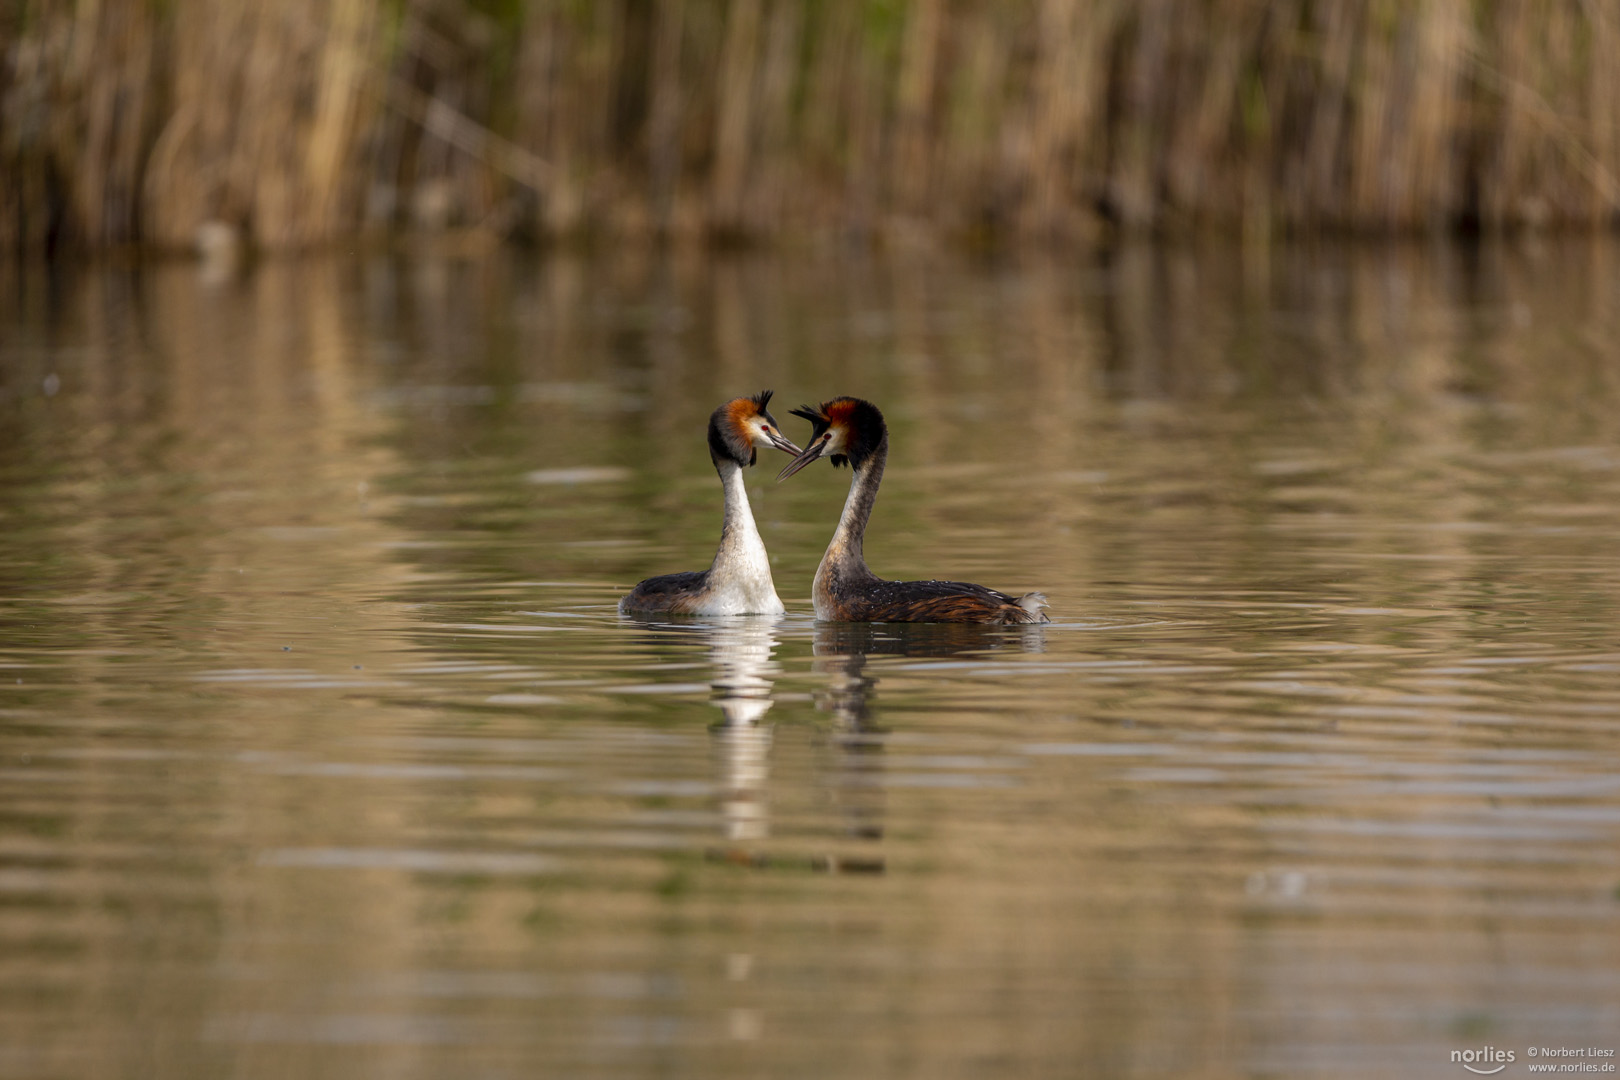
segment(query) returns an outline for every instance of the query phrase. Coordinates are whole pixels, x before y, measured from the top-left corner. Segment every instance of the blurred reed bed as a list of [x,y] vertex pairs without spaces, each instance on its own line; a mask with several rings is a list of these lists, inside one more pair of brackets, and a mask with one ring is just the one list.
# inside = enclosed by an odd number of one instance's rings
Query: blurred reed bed
[[1369,232],[1612,224],[1620,187],[1620,0],[540,0],[16,0],[0,8],[0,245],[30,254],[140,242],[166,247],[240,238],[263,248],[295,248],[369,231],[457,229],[470,236],[991,241],[1011,237],[1087,238],[1103,231]]

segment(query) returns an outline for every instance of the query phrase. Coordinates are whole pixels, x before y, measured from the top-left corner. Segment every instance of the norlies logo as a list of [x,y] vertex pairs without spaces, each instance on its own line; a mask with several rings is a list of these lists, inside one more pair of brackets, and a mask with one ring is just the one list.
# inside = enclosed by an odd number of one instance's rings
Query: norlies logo
[[1451,1051],[1450,1061],[1461,1064],[1469,1071],[1481,1075],[1491,1075],[1501,1072],[1510,1063],[1515,1060],[1515,1053],[1510,1050],[1500,1050],[1489,1046],[1478,1049],[1458,1050]]

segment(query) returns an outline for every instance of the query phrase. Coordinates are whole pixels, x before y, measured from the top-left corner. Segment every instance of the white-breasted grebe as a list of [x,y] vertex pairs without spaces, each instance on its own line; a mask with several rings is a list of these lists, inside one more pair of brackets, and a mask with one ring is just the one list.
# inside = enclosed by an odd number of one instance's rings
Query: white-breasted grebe
[[787,479],[820,457],[829,456],[834,466],[850,463],[854,474],[838,526],[814,577],[813,597],[816,616],[822,620],[852,622],[943,622],[997,624],[1021,624],[1049,622],[1040,609],[1047,606],[1044,594],[1034,591],[1017,598],[977,584],[949,581],[888,581],[875,576],[863,558],[863,538],[885,467],[888,448],[887,428],[879,408],[860,398],[838,397],[817,407],[805,406],[791,412],[812,422],[813,435],[803,452],[781,471],[777,480]]
[[710,416],[707,436],[711,459],[720,477],[724,493],[724,515],[720,545],[710,569],[651,577],[638,583],[618,604],[620,614],[657,612],[700,615],[779,614],[786,611],[774,588],[767,552],[754,522],[743,479],[742,469],[755,463],[757,447],[771,447],[796,455],[801,450],[783,435],[775,419],[766,408],[773,391],[767,390],[750,398],[737,398],[717,408]]

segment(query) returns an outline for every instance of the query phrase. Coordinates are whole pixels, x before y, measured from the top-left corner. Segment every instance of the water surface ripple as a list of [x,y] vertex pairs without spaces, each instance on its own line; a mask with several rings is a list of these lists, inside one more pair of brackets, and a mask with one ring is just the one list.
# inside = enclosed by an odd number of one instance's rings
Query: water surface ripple
[[[1122,253],[1079,265],[418,257],[274,262],[224,284],[182,265],[1,275],[0,465],[0,1076],[1378,1077],[1461,1076],[1453,1051],[1615,1045],[1620,1003],[1620,250],[1587,242],[1498,248]],[[749,491],[789,613],[771,619],[621,619],[613,604],[642,575],[706,565],[719,531],[719,491],[701,435],[715,402],[768,387],[784,406],[854,392],[884,405],[894,445],[866,556],[886,576],[952,576],[1052,597],[1051,625],[1011,629],[817,624],[807,594],[849,474],[818,467],[778,486],[760,469]]]

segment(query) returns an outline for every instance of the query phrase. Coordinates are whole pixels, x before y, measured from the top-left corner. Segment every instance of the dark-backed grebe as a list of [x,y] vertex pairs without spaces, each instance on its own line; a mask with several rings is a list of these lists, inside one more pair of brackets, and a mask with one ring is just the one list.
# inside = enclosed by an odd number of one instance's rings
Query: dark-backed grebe
[[948,581],[888,581],[875,576],[863,559],[863,537],[885,467],[888,445],[887,428],[880,410],[859,398],[839,397],[817,407],[805,406],[791,412],[812,422],[814,434],[803,452],[780,472],[778,481],[791,476],[822,456],[829,456],[834,466],[850,463],[854,474],[837,529],[815,575],[813,590],[815,613],[821,620],[855,622],[942,622],[1004,624],[1040,623],[1049,621],[1040,609],[1047,606],[1044,595],[1034,591],[1017,598],[977,584]]
[[756,527],[745,490],[742,469],[755,463],[757,447],[771,447],[797,455],[801,450],[780,432],[779,426],[766,407],[773,392],[766,390],[751,398],[737,398],[717,408],[710,417],[707,438],[712,461],[720,477],[724,492],[724,516],[720,546],[709,570],[676,573],[644,579],[618,603],[620,614],[659,612],[702,615],[781,614],[785,609],[774,589],[767,553]]

